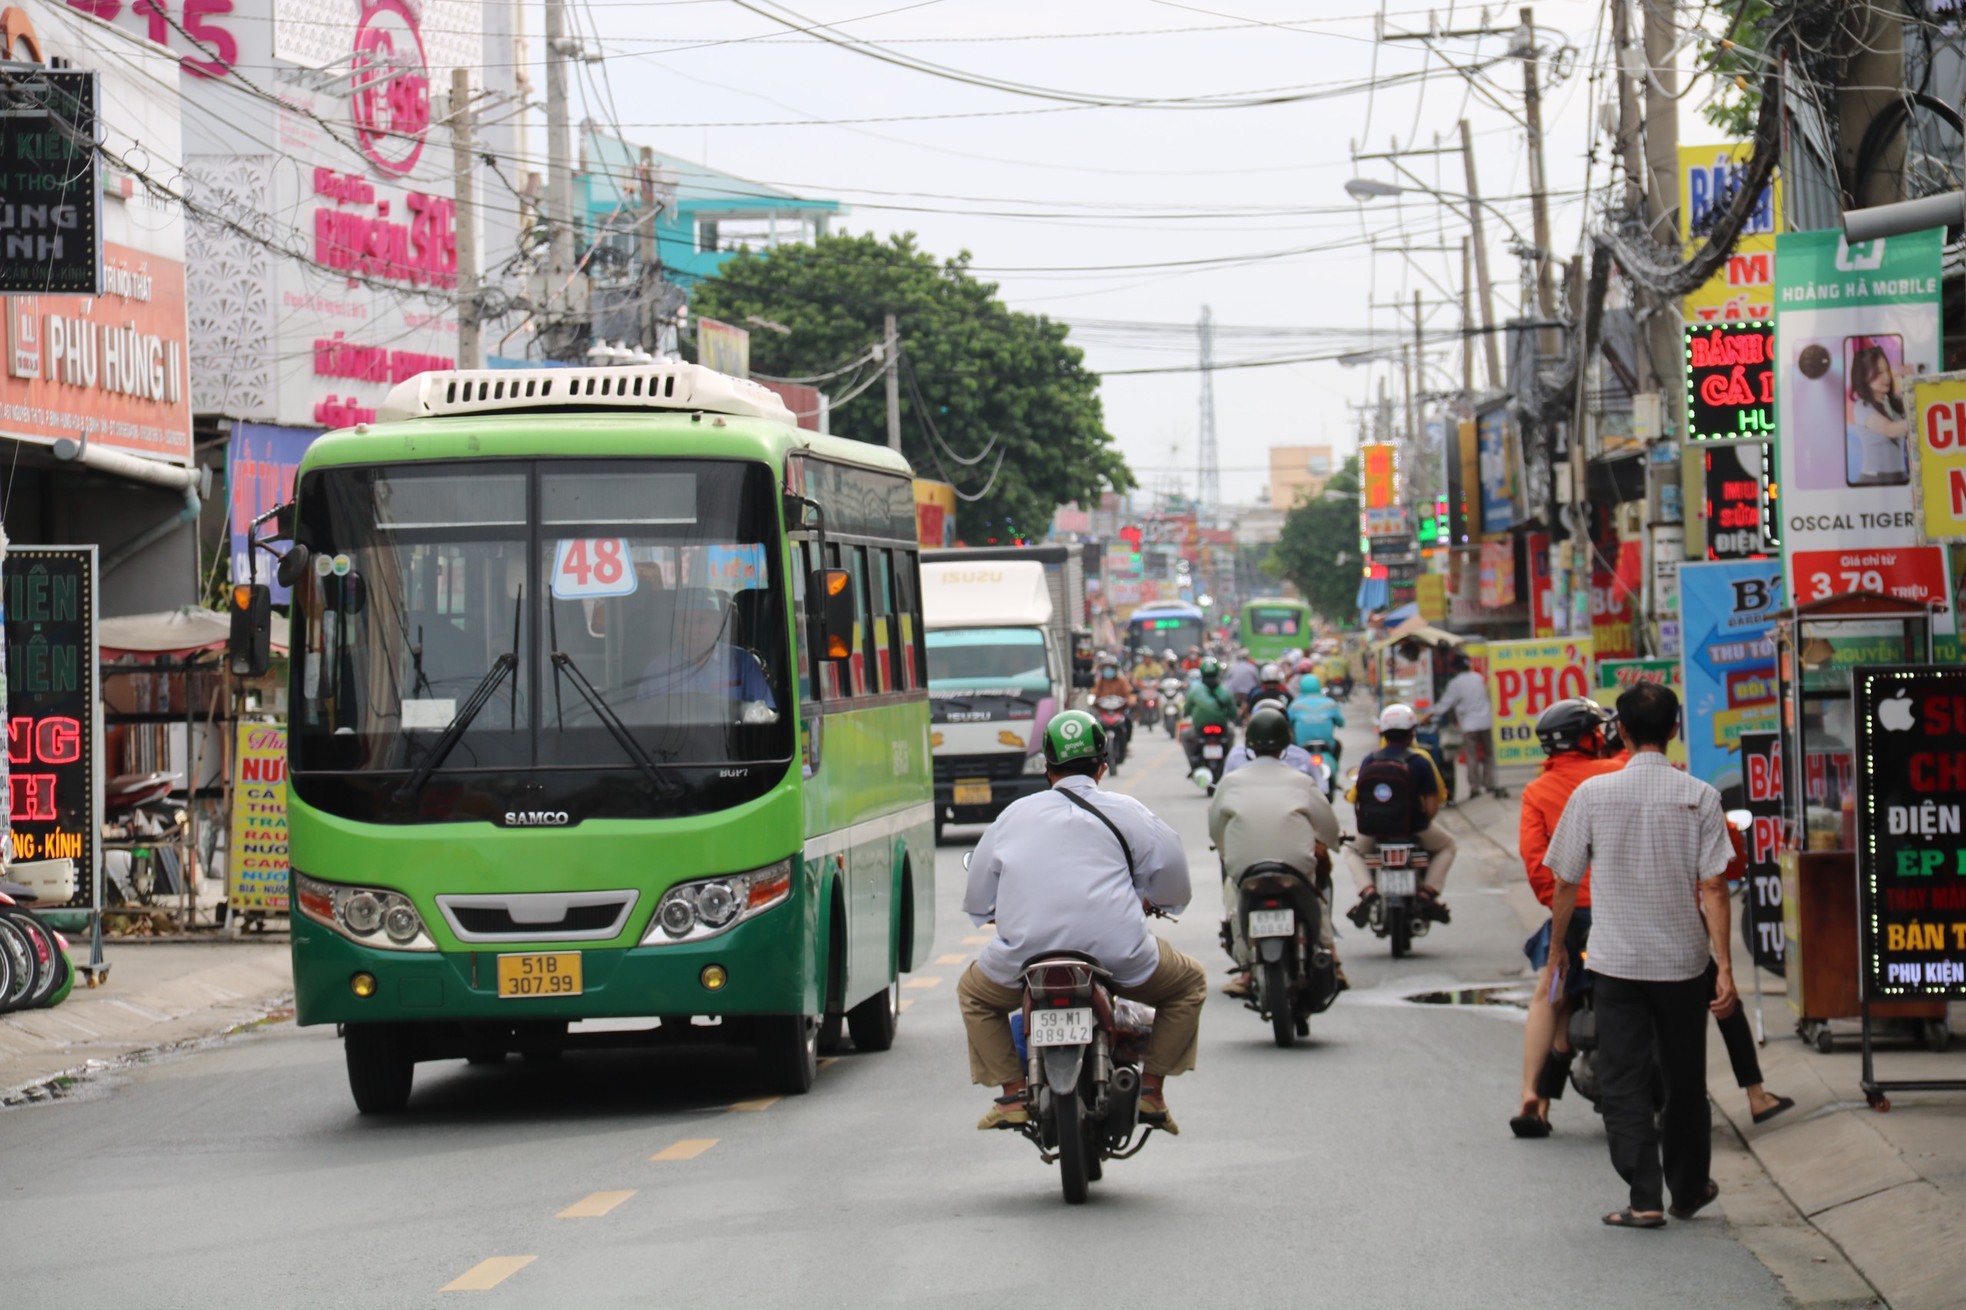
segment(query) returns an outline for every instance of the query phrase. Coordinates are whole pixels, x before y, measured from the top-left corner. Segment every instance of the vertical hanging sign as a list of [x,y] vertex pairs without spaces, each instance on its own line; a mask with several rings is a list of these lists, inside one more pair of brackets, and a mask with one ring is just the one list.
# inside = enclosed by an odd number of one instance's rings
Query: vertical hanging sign
[[101,808],[101,758],[96,599],[96,548],[16,545],[8,549],[0,575],[4,576],[7,691],[8,778],[13,856],[18,861],[72,859],[77,871],[77,891],[71,906],[94,907]]
[[1746,807],[1752,821],[1746,836],[1747,869],[1744,897],[1744,934],[1757,966],[1782,975],[1786,962],[1782,880],[1778,858],[1783,841],[1783,781],[1779,734],[1775,732],[1747,732],[1740,736]]

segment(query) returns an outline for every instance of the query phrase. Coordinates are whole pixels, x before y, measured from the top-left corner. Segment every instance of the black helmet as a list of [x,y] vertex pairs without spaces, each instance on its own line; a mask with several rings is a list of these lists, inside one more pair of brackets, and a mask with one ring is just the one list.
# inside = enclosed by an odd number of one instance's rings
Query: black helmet
[[1552,704],[1539,715],[1534,729],[1547,757],[1578,749],[1585,738],[1595,731],[1601,731],[1617,718],[1614,712],[1587,698],[1573,697]]
[[1261,708],[1252,714],[1245,728],[1245,742],[1252,754],[1280,754],[1291,742],[1292,733],[1287,717],[1281,712],[1272,708]]

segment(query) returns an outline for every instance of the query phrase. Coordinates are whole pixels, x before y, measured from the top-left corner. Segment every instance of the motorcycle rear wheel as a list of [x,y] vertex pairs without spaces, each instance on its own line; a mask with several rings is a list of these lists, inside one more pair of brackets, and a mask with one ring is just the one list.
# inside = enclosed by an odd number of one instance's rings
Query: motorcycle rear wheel
[[1289,1049],[1296,1039],[1296,1021],[1293,1012],[1286,968],[1284,962],[1278,961],[1264,965],[1263,988],[1263,1000],[1271,1019],[1275,1044],[1280,1048]]
[[1056,1136],[1061,1183],[1066,1204],[1082,1204],[1088,1199],[1090,1175],[1090,1143],[1084,1116],[1084,1106],[1076,1089],[1058,1092],[1051,1098],[1056,1118]]
[[1391,943],[1391,954],[1394,959],[1403,958],[1411,952],[1412,928],[1409,910],[1403,906],[1389,906],[1387,911],[1388,921],[1388,933]]

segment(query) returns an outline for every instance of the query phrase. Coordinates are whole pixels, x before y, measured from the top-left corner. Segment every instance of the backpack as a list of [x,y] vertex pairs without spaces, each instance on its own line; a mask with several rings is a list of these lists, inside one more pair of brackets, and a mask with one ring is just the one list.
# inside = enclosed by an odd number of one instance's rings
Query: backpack
[[1360,768],[1356,780],[1355,818],[1358,833],[1377,839],[1407,840],[1425,823],[1408,768],[1409,752],[1394,755],[1373,754]]

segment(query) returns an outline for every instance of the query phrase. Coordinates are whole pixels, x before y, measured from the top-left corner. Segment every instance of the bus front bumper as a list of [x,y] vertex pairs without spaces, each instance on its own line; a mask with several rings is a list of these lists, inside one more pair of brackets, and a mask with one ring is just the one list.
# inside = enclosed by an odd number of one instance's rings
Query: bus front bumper
[[[459,952],[402,952],[368,947],[304,919],[295,919],[293,961],[297,1024],[440,1021],[512,1023],[674,1015],[816,1014],[821,1005],[815,964],[801,942],[796,915],[767,913],[722,935],[697,942],[647,947],[596,946],[585,943],[489,947]],[[581,956],[582,992],[572,996],[501,998],[497,992],[498,956],[571,952]],[[707,987],[703,971],[713,964],[724,970],[722,986]],[[361,997],[354,990],[357,974],[374,979],[372,995]]]

